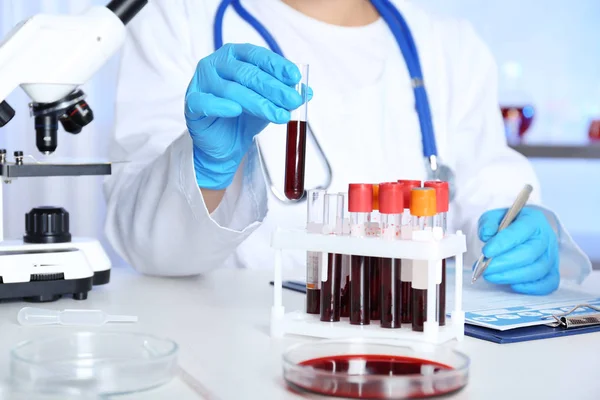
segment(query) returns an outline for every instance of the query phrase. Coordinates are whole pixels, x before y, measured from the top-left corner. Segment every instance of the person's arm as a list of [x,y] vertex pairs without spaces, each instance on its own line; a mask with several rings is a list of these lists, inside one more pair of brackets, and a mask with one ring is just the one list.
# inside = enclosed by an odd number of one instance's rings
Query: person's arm
[[[114,164],[113,173],[105,182],[105,192],[107,200],[106,233],[111,244],[120,255],[137,270],[146,274],[176,276],[197,274],[219,267],[241,242],[256,229],[266,214],[266,189],[255,150],[250,150],[227,190],[199,190],[195,173],[192,139],[187,131],[184,115],[184,103],[186,90],[198,62],[197,49],[210,42],[191,33],[190,19],[199,26],[205,26],[206,36],[211,36],[212,21],[201,2],[187,1],[153,0],[128,26],[128,36],[122,55],[116,103],[116,124],[110,150],[111,160],[128,162]],[[213,50],[208,48],[205,56]]]
[[[526,158],[509,147],[506,142],[502,117],[499,110],[497,65],[490,51],[469,25],[465,23],[457,26],[458,39],[455,46],[448,46],[449,55],[453,60],[452,73],[454,77],[451,92],[451,130],[449,141],[457,179],[456,198],[453,205],[454,227],[466,231],[468,238],[468,257],[465,265],[470,266],[482,252],[481,236],[488,240],[490,235],[481,231],[483,222],[497,229],[497,219],[501,219],[501,213],[487,214],[494,222],[480,221],[481,216],[491,210],[509,208],[524,184],[531,184],[534,188],[530,201],[532,211],[521,216],[545,225],[535,214],[535,210],[542,211],[554,232],[539,238],[558,243],[560,274],[562,278],[580,282],[589,274],[591,267],[589,260],[579,249],[562,226],[555,214],[541,205],[541,188],[532,166]],[[522,231],[517,235],[513,235],[510,239],[526,241],[529,234]],[[528,267],[535,268],[537,260],[531,259]],[[550,240],[553,234],[557,239]],[[522,289],[528,291],[530,286]]]

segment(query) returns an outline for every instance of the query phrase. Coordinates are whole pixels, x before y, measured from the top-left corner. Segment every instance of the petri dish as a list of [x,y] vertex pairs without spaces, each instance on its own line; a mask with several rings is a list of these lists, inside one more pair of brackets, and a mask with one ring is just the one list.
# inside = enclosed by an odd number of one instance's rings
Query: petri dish
[[178,346],[171,340],[143,334],[118,332],[73,332],[65,334],[23,342],[11,350],[10,359],[10,378],[14,385],[25,390],[36,390],[41,389],[100,395],[115,395],[132,393],[152,389],[168,382],[176,375]]
[[283,355],[283,372],[285,380],[292,390],[328,397],[337,397],[355,399],[397,399],[430,398],[447,395],[459,391],[467,385],[470,360],[466,355],[449,348],[415,341],[359,338],[349,339],[324,340],[296,345],[288,349]]

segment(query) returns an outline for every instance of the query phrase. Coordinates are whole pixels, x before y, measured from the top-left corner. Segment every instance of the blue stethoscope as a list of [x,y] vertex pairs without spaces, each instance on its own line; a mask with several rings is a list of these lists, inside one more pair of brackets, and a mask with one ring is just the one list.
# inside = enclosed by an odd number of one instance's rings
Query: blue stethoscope
[[[422,70],[416,45],[406,21],[396,7],[388,0],[370,0],[373,5],[387,24],[396,40],[403,56],[410,75],[414,93],[416,110],[418,114],[423,146],[423,154],[428,172],[428,179],[433,180],[438,179],[448,181],[451,187],[450,194],[454,198],[454,177],[451,169],[438,161],[436,144],[430,106],[424,83]],[[223,46],[222,28],[225,11],[231,5],[240,17],[256,30],[265,41],[271,50],[279,55],[284,56],[280,47],[268,30],[241,5],[240,0],[222,0],[217,11],[214,24],[214,44],[215,50]],[[273,183],[265,166],[264,160],[257,141],[258,152],[266,179],[274,195],[281,201],[285,203],[293,202],[282,195]],[[332,169],[318,141],[310,129],[311,134],[328,170],[328,178],[326,183],[317,188],[326,189],[330,186],[332,179]]]

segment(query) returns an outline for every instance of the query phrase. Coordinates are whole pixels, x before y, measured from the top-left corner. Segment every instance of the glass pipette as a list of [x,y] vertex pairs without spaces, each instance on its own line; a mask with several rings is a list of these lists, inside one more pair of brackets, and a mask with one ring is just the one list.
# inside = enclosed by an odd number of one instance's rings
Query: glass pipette
[[110,315],[101,310],[86,310],[66,309],[62,311],[30,307],[23,307],[18,314],[17,319],[20,324],[25,326],[48,325],[83,326],[101,326],[108,322],[138,322],[138,316],[114,315]]

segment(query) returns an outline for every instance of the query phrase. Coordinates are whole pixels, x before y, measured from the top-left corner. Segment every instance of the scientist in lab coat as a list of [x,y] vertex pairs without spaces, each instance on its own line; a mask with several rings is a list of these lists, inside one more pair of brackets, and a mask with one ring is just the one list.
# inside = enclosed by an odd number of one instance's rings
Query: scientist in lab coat
[[[150,275],[181,276],[200,274],[223,266],[269,268],[274,264],[269,236],[277,226],[303,227],[306,219],[306,202],[290,205],[279,202],[265,184],[255,142],[259,141],[272,182],[284,184],[285,124],[302,99],[292,88],[300,74],[292,63],[270,51],[257,32],[232,11],[226,13],[223,26],[224,46],[214,51],[212,28],[218,0],[153,0],[131,23],[122,59],[116,104],[116,125],[110,153],[112,159],[131,161],[118,166],[104,184],[108,203],[106,226],[107,236],[118,253],[138,271]],[[484,276],[488,282],[509,286],[518,293],[551,294],[563,278],[581,283],[592,266],[562,227],[554,213],[541,207],[540,188],[531,165],[524,157],[507,147],[498,103],[496,65],[490,52],[468,23],[430,15],[408,0],[395,0],[395,4],[406,19],[417,44],[432,112],[439,158],[455,172],[456,195],[450,207],[450,231],[462,230],[468,237],[468,266],[482,253],[494,258]],[[271,32],[289,60],[310,64],[310,83],[313,93],[308,109],[310,123],[333,169],[332,191],[346,191],[348,182],[380,182],[401,179],[427,179],[414,96],[405,61],[389,29],[370,2],[363,0],[242,0],[243,5]],[[526,183],[534,185],[531,203],[507,230],[495,235],[505,211]],[[307,147],[306,186],[315,187],[326,174],[314,145]],[[286,266],[305,265],[305,252],[294,252],[283,258]]]

